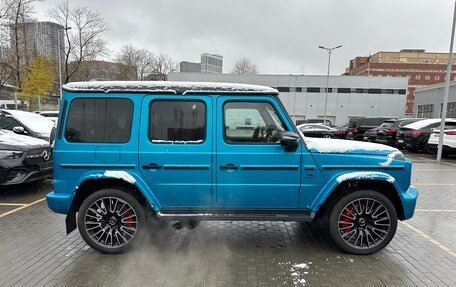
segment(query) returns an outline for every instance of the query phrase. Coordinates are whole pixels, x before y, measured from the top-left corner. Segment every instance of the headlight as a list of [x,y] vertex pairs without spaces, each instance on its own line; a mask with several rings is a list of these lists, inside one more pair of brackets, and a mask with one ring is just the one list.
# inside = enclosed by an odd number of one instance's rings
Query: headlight
[[22,151],[4,150],[0,150],[0,160],[3,159],[17,159],[22,157],[23,153]]

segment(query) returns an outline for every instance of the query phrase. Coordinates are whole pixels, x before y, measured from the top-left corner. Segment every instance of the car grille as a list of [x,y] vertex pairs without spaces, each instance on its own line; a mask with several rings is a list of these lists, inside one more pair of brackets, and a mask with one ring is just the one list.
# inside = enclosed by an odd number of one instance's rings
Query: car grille
[[[24,163],[30,165],[41,165],[43,164],[48,165],[48,163],[52,163],[53,159],[53,157],[52,152],[50,148],[38,148],[40,149],[35,149],[28,151]],[[46,151],[46,153],[43,152]]]

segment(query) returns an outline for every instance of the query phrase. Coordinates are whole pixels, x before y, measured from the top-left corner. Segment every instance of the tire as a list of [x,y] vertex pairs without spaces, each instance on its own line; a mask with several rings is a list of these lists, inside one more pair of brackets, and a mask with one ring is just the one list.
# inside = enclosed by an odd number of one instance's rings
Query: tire
[[112,254],[122,253],[136,243],[146,226],[145,211],[136,198],[127,192],[117,189],[104,189],[95,192],[86,198],[81,205],[78,212],[78,228],[82,237],[86,243],[96,250],[103,253]]
[[323,138],[331,138],[333,137],[329,134],[325,134],[324,136],[323,134]]
[[[385,196],[378,192],[370,190],[357,190],[336,198],[329,209],[328,228],[331,239],[338,248],[345,252],[356,255],[366,255],[374,253],[382,249],[387,246],[394,236],[397,228],[397,214],[394,206],[390,200]],[[365,208],[367,202],[368,209]]]
[[429,154],[433,154],[433,152],[431,148],[430,148],[428,143],[429,139],[429,138],[425,140],[423,145],[423,149],[425,153]]

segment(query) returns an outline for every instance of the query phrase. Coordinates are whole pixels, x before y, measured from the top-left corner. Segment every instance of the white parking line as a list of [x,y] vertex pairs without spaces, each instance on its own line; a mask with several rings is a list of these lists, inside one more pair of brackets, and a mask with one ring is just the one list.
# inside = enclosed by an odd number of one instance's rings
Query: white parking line
[[402,224],[403,224],[410,229],[433,244],[444,251],[448,254],[454,257],[456,257],[456,252],[453,251],[446,246],[441,243],[417,228],[406,222],[402,222]]
[[444,209],[415,209],[415,211],[420,212],[448,212],[452,213],[450,212],[455,212],[456,214],[456,210]]
[[[423,157],[417,156],[413,156],[418,159],[425,160],[432,163],[438,163],[435,159],[431,159]],[[456,168],[456,164],[447,162],[446,161],[442,161],[439,163],[448,165],[453,166],[455,166]]]

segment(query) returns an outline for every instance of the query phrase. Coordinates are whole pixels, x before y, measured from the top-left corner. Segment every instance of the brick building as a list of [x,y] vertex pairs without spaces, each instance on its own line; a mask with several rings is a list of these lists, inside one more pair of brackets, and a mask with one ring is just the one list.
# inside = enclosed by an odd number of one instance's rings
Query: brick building
[[[435,53],[427,52],[423,49],[416,49],[412,50],[404,49],[399,52],[388,52],[380,51],[373,55],[357,57],[351,60],[348,69],[347,67],[344,75],[365,76],[403,77],[409,77],[409,83],[407,95],[406,109],[405,113],[410,116],[413,112],[413,108],[416,88],[440,83],[445,81],[446,66],[448,61],[448,53]],[[453,65],[451,79],[454,80],[456,76],[456,65]],[[453,63],[455,63],[456,55],[453,55]]]

